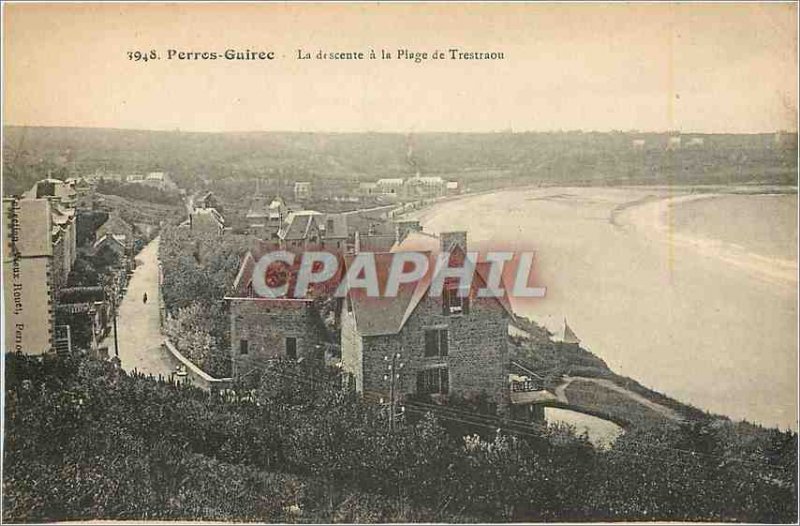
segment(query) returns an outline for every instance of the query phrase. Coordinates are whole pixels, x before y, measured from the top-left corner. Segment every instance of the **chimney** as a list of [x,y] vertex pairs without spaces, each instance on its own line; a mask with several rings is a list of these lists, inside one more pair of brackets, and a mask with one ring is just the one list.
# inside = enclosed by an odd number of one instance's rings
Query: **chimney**
[[402,243],[406,238],[410,232],[422,232],[422,228],[419,220],[402,220],[396,222],[396,243]]
[[455,231],[453,232],[442,232],[440,235],[440,247],[442,252],[451,252],[455,246],[460,246],[465,253],[467,252],[467,231]]

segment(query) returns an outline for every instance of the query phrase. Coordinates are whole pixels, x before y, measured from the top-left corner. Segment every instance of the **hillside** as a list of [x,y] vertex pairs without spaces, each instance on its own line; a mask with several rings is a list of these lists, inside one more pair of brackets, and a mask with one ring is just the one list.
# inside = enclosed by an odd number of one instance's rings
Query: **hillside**
[[[6,126],[4,142],[4,195],[17,193],[48,173],[58,178],[101,171],[124,172],[169,171],[182,187],[192,188],[209,179],[275,178],[283,180],[350,181],[414,175],[418,168],[422,173],[461,180],[476,188],[502,184],[700,184],[761,183],[796,184],[797,134],[783,134],[779,141],[774,134],[733,135],[687,135],[683,145],[675,150],[667,150],[668,134],[627,132],[471,133],[426,133],[410,135],[385,133],[304,133],[282,132],[207,133],[75,128]],[[702,144],[690,145],[692,139],[702,140]]]
[[339,373],[315,374],[300,364],[276,363],[265,373],[252,396],[242,400],[126,373],[110,364],[82,356],[34,358],[7,353],[3,490],[5,522],[101,519],[308,522],[446,522],[643,521],[796,522],[796,434],[762,429],[698,423],[629,430],[609,450],[597,450],[565,429],[533,430],[515,437],[496,434],[493,426],[479,439],[469,427],[449,435],[429,413],[389,431],[379,406],[363,404],[353,393],[341,391]]

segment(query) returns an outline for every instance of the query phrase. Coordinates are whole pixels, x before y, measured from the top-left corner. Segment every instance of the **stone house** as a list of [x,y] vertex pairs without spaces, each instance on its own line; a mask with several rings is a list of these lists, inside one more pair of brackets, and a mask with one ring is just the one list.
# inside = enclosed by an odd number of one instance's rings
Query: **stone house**
[[279,249],[275,243],[258,242],[245,256],[233,285],[234,293],[225,298],[230,307],[231,339],[230,353],[234,378],[243,376],[254,370],[264,367],[269,361],[282,359],[311,361],[322,364],[325,348],[330,339],[320,314],[318,302],[312,298],[298,299],[289,297],[276,299],[259,297],[253,290],[253,272],[259,259],[268,251]]
[[[489,270],[487,262],[479,262],[468,296],[461,298],[453,284],[446,281],[442,297],[434,298],[429,294],[436,252],[425,252],[431,262],[428,274],[418,282],[402,284],[396,297],[367,298],[362,289],[352,289],[345,299],[341,315],[341,349],[343,370],[347,372],[355,390],[371,398],[386,397],[390,387],[384,376],[387,372],[387,360],[398,353],[404,366],[394,388],[401,398],[409,396],[424,397],[446,401],[449,396],[457,395],[467,398],[483,395],[502,408],[508,404],[508,354],[507,339],[509,320],[514,316],[508,298],[477,298],[477,290],[485,286]],[[466,232],[442,233],[438,250],[456,256],[467,252]],[[382,291],[387,279],[392,253],[375,253],[377,275]]]
[[233,378],[241,377],[256,369],[263,368],[269,361],[281,359],[322,362],[326,337],[320,326],[322,322],[312,299],[271,299],[256,297],[225,297],[230,306],[231,332],[231,357]]

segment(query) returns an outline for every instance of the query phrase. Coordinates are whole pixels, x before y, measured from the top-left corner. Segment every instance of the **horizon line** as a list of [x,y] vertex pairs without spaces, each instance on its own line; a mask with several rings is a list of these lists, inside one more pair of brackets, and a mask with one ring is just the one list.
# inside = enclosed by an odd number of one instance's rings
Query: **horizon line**
[[352,134],[414,135],[435,134],[516,134],[534,133],[551,134],[559,133],[642,134],[716,135],[760,135],[781,133],[792,134],[797,134],[799,130],[776,129],[757,131],[692,131],[676,129],[647,130],[631,129],[586,130],[582,129],[517,129],[510,127],[502,129],[480,130],[335,130],[268,129],[230,130],[189,130],[178,128],[167,129],[163,128],[133,128],[109,126],[53,125],[3,123],[3,128],[11,127],[20,128],[50,128],[145,132],[201,134],[245,134],[268,133],[301,134]]

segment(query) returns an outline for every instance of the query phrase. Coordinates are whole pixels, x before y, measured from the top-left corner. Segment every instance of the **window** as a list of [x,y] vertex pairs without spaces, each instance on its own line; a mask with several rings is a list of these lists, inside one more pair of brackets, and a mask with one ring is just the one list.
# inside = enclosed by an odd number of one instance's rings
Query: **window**
[[248,340],[244,339],[242,339],[241,338],[239,347],[240,349],[240,354],[245,355],[243,354],[248,354],[249,346]]
[[[447,316],[452,315],[469,314],[469,297],[468,292],[461,292],[456,282],[447,283],[446,281],[442,291],[442,297],[443,315]],[[459,296],[459,292],[464,293],[464,297]]]
[[287,337],[285,340],[285,347],[287,359],[288,358],[292,360],[297,360],[297,343],[296,338],[292,337]]
[[447,394],[449,391],[449,375],[447,367],[439,367],[422,370],[417,373],[417,394]]
[[334,220],[332,219],[328,219],[326,223],[326,228],[328,235],[331,235],[334,229]]
[[430,329],[425,331],[425,357],[446,357],[448,354],[448,329]]

